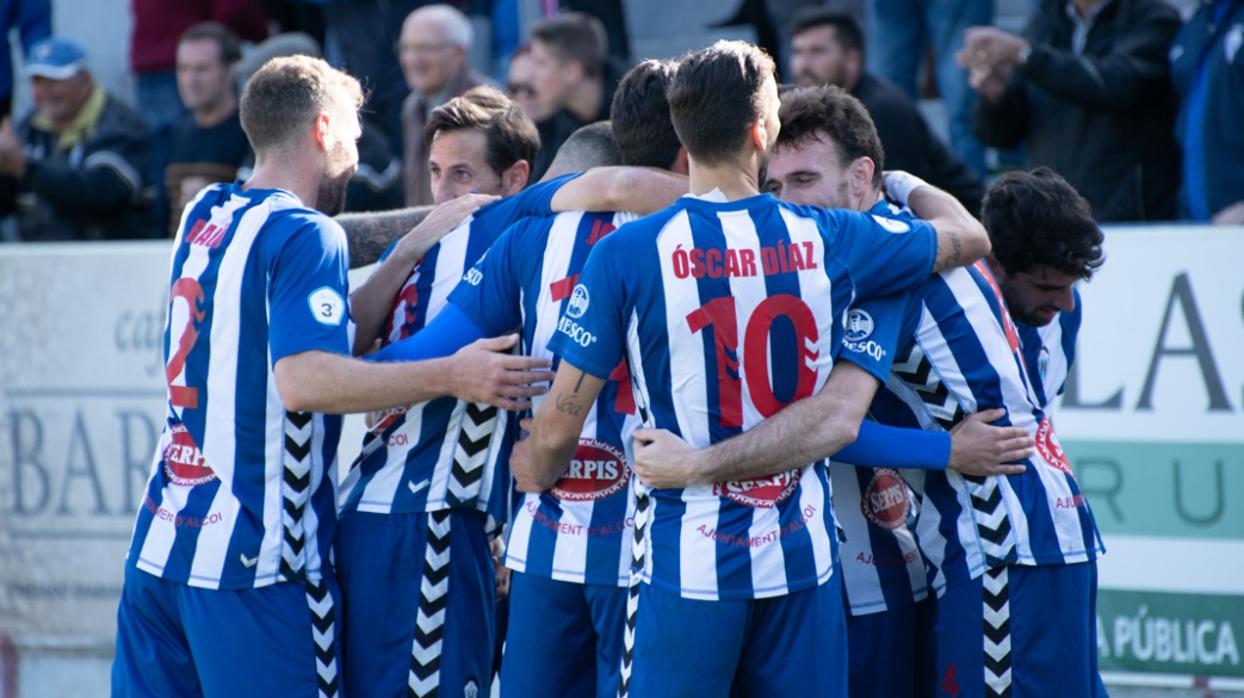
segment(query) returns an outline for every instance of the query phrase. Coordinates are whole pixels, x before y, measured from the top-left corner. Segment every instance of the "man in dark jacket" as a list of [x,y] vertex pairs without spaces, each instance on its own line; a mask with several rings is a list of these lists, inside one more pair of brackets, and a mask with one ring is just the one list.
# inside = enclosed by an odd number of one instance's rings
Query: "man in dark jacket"
[[968,29],[964,48],[957,56],[961,65],[970,69],[970,83],[980,94],[974,114],[974,128],[982,143],[1009,149],[1027,140],[1027,167],[1048,166],[1060,173],[1090,202],[1095,218],[1102,222],[1174,219],[1180,156],[1174,137],[1175,101],[1167,61],[1168,51],[1180,24],[1177,12],[1161,0],[1045,0],[1020,37],[989,26]]
[[97,85],[86,68],[84,52],[67,39],[51,38],[33,47],[24,73],[31,78],[35,109],[14,128],[7,119],[0,129],[0,215],[16,213],[18,239],[30,241],[139,238],[151,236],[149,216],[142,206],[143,175],[148,156],[147,133],[140,117]]
[[1171,51],[1172,75],[1181,99],[1177,132],[1183,147],[1184,180],[1181,195],[1181,214],[1195,221],[1225,224],[1244,224],[1244,50],[1244,0],[1205,0],[1179,33]]
[[930,129],[913,101],[897,85],[864,71],[865,57],[864,36],[857,21],[849,15],[826,8],[808,8],[797,13],[792,30],[792,71],[800,86],[837,85],[862,102],[872,118],[882,143],[886,165],[890,169],[907,171],[950,193],[974,214],[978,213],[984,192],[983,184]]

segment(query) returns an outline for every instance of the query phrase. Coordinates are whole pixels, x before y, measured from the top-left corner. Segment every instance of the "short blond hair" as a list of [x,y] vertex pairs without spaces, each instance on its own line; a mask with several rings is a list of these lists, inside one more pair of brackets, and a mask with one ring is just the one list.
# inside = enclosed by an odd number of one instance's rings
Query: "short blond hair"
[[240,118],[242,127],[257,157],[286,145],[307,125],[320,114],[335,107],[360,109],[364,101],[364,94],[358,81],[344,72],[333,68],[322,59],[303,55],[271,58],[247,82],[240,101]]

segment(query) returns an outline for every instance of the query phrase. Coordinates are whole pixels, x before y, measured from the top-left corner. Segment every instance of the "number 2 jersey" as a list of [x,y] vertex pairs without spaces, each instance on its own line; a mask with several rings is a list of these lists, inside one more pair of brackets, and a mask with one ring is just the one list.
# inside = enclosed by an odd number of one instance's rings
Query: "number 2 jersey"
[[[629,582],[633,509],[630,491],[632,472],[625,452],[636,424],[631,385],[619,361],[620,370],[614,372],[586,418],[577,449],[561,478],[548,493],[516,495],[506,550],[506,565],[514,570],[569,582],[621,587]],[[547,345],[556,332],[563,308],[569,303],[590,251],[619,225],[636,217],[625,213],[572,213],[526,219],[507,229],[449,297],[488,337],[521,328],[523,354],[557,360]],[[539,409],[544,397],[533,398],[533,409]]]
[[[684,197],[668,208],[622,227],[595,246],[566,307],[550,347],[563,361],[603,379],[625,358],[634,384],[636,409],[647,426],[669,429],[699,449],[755,426],[793,400],[814,394],[827,380],[842,333],[841,317],[854,298],[898,291],[914,286],[929,275],[936,249],[935,232],[923,222],[903,223],[858,213],[793,206],[763,194],[728,203],[717,191],[707,197]],[[644,563],[642,578],[663,591],[698,600],[767,598],[817,586],[831,578],[837,545],[828,477],[823,461],[753,481],[716,483],[673,490],[649,490],[638,482],[634,484]]]
[[[458,507],[479,510],[491,517],[490,529],[505,520],[508,511],[510,430],[506,427],[512,415],[489,405],[468,403],[449,396],[385,412],[364,437],[361,450],[344,479],[340,499],[341,511],[360,511],[386,514],[429,512]],[[525,216],[551,214],[551,200],[558,189],[576,175],[566,175],[540,183],[514,195],[482,207],[430,249],[409,276],[393,302],[385,328],[384,343],[396,342],[420,330],[445,306],[450,293],[466,273],[511,223]]]
[[287,191],[246,189],[235,183],[214,185],[203,190],[184,212],[173,248],[167,322],[163,338],[168,388],[166,420],[133,531],[129,560],[140,570],[190,586],[236,590],[302,578],[318,581],[327,563],[335,518],[333,473],[341,420],[338,416],[286,411],[272,371],[280,359],[311,350],[349,355],[348,309],[346,303],[348,260],[345,235],[335,221],[306,207]]

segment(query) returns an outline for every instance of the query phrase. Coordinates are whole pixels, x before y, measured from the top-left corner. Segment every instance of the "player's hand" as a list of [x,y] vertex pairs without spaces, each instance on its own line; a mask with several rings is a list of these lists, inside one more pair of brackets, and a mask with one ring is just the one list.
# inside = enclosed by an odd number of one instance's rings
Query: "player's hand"
[[673,433],[663,429],[645,429],[634,431],[634,469],[637,476],[648,486],[655,489],[676,489],[697,483],[704,479],[704,471],[698,456],[699,452]]
[[434,245],[447,234],[456,228],[470,215],[480,207],[500,198],[492,195],[474,194],[466,194],[438,205],[430,211],[424,219],[399,240],[394,252],[412,266]]
[[490,550],[494,564],[496,581],[496,596],[498,600],[505,598],[509,594],[511,575],[511,570],[504,565],[505,546],[504,539],[499,535],[490,541]]
[[1004,417],[1006,413],[1004,409],[992,409],[968,415],[951,430],[952,445],[948,468],[954,469],[966,475],[981,476],[1017,474],[1024,472],[1025,466],[1014,463],[1032,456],[1034,441],[1024,428],[991,426],[990,423]]
[[485,403],[509,410],[522,410],[530,407],[530,397],[547,393],[547,385],[555,375],[547,369],[550,360],[516,355],[505,353],[517,344],[519,337],[516,333],[504,336],[478,340],[461,349],[449,358],[450,367],[451,394],[468,402]]
[[533,420],[529,418],[520,421],[520,439],[514,445],[511,452],[510,462],[511,472],[517,490],[524,493],[539,494],[549,489],[534,478],[535,466],[531,449],[530,432],[532,428]]

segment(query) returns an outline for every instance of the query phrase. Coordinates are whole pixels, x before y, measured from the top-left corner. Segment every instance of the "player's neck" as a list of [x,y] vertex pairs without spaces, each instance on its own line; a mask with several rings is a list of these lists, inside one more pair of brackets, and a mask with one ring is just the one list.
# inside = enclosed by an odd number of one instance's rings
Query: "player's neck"
[[730,202],[759,194],[758,179],[758,167],[752,162],[745,166],[738,163],[729,163],[717,165],[701,165],[690,157],[689,162],[689,192],[697,196],[706,194],[714,190],[719,190]]
[[318,202],[320,177],[316,173],[315,167],[310,164],[279,158],[270,158],[256,164],[251,177],[244,184],[244,189],[282,189],[290,192],[299,198],[303,205],[309,208],[315,208]]

